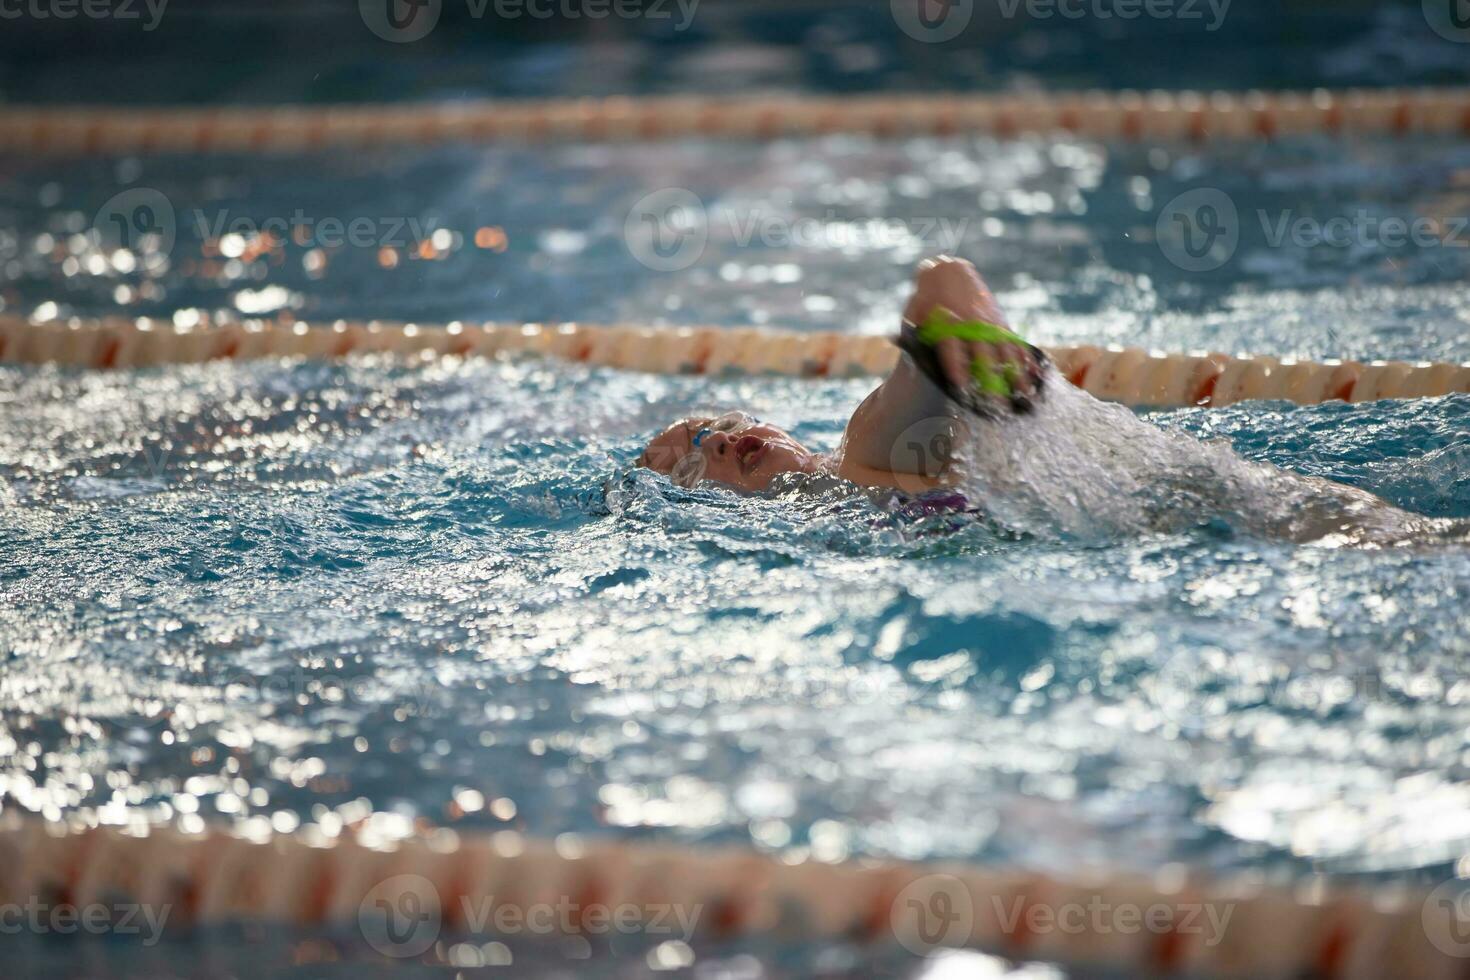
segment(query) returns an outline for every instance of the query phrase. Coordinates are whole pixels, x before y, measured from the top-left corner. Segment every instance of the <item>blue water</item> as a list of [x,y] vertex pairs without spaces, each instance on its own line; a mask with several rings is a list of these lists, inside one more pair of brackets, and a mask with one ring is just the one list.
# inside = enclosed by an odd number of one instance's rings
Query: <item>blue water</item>
[[[684,491],[630,465],[648,435],[684,412],[741,406],[827,449],[872,381],[657,377],[527,359],[401,364],[360,358],[338,365],[271,362],[98,373],[0,366],[0,782],[6,807],[115,822],[267,821],[279,829],[372,816],[387,832],[416,817],[435,824],[743,844],[771,852],[965,859],[1073,872],[1086,865],[1152,869],[1165,862],[1439,880],[1467,847],[1465,629],[1470,552],[1453,543],[1374,551],[1292,544],[1204,510],[1169,528],[1080,529],[1050,517],[897,519],[858,494],[745,498],[712,487]],[[1465,213],[1470,152],[1434,141],[1141,150],[1099,143],[834,140],[318,155],[307,158],[3,159],[0,224],[5,310],[53,315],[127,310],[160,317],[284,311],[311,321],[350,316],[756,323],[874,333],[891,329],[914,261],[942,248],[973,258],[1032,337],[1324,356],[1468,359],[1465,247],[1273,244],[1257,216],[1453,218]],[[1303,408],[1274,404],[1142,415],[1143,424],[1228,444],[1248,459],[1349,483],[1432,518],[1470,518],[1470,397]],[[1201,186],[1226,192],[1240,214],[1240,247],[1218,270],[1184,273],[1152,237],[1167,201]],[[625,221],[645,193],[687,187],[709,208],[707,248],[688,268],[664,273],[640,264]],[[369,218],[381,239],[332,249],[317,239],[219,242],[209,228],[293,217]],[[131,187],[165,195],[176,240],[104,241],[109,198]],[[749,221],[817,228],[809,242],[741,243]],[[431,247],[381,240],[408,217],[448,235]],[[966,222],[950,242],[933,239],[940,218]],[[865,240],[855,226],[888,222]]]
[[[1438,867],[1460,853],[1466,829],[1425,820],[1410,838],[1376,815],[1459,794],[1465,550],[1331,551],[1256,538],[1200,513],[1200,527],[1079,538],[1063,521],[973,522],[958,530],[894,523],[862,498],[749,499],[706,488],[688,494],[629,466],[645,439],[668,420],[701,407],[745,407],[828,449],[871,382],[662,378],[528,360],[397,365],[368,360],[343,365],[258,363],[97,374],[6,366],[0,374],[0,444],[8,797],[49,816],[75,810],[310,820],[353,800],[441,822],[460,789],[514,802],[511,822],[543,834],[572,829],[802,847],[814,832],[848,852],[1065,865],[1102,858],[1147,868],[1167,860],[1401,871]],[[975,259],[1035,336],[1322,355],[1465,358],[1464,248],[1273,248],[1246,217],[1237,256],[1207,276],[1181,273],[1148,238],[1160,200],[1197,185],[1224,188],[1244,214],[1453,213],[1469,156],[1456,145],[1303,143],[1198,156],[1073,143],[830,140],[710,149],[702,144],[258,160],[11,161],[5,216],[10,309],[103,312],[125,288],[137,313],[282,303],[297,316],[495,317],[785,324],[876,332],[890,327],[929,215],[971,219],[952,249]],[[1149,416],[1150,424],[1228,442],[1247,457],[1362,487],[1427,516],[1468,517],[1466,398],[1359,406],[1252,405]],[[325,249],[288,242],[249,261],[204,253],[198,223],[293,214],[412,217],[459,235],[440,257],[384,266],[378,247]],[[708,249],[688,270],[659,273],[639,265],[622,236],[627,204],[653,188],[694,187],[714,214]],[[166,193],[176,211],[177,241],[164,263],[143,244],[129,273],[83,232],[118,174]],[[826,236],[801,246],[741,245],[722,215],[814,220]],[[897,222],[909,234],[854,246],[840,231],[859,217]],[[502,227],[506,251],[474,247],[475,228]],[[1311,700],[1343,678],[1372,694]]]
[[[759,145],[708,141],[530,149],[480,148],[259,157],[187,156],[76,160],[0,157],[0,246],[6,310],[66,315],[113,313],[170,317],[182,310],[286,313],[315,322],[344,316],[441,322],[459,318],[705,323],[889,332],[918,259],[945,250],[974,260],[1023,327],[1040,340],[1266,352],[1282,356],[1463,360],[1470,321],[1461,285],[1470,271],[1470,147],[1455,140],[1295,140],[1273,145],[1131,147],[1083,141],[962,139],[894,141],[836,137]],[[1235,250],[1216,269],[1187,271],[1174,240],[1157,241],[1158,227],[1202,192],[1219,193],[1234,209]],[[641,263],[652,244],[638,218],[682,189],[705,207],[687,252],[669,252],[681,268]],[[248,262],[204,246],[233,230],[264,248],[252,232],[273,232],[280,242]],[[168,253],[145,254],[137,223],[175,241]],[[1306,231],[1337,221],[1344,245],[1316,245]],[[1390,219],[1417,223],[1415,236],[1382,232]],[[126,243],[137,253],[121,268],[114,251]],[[497,233],[476,246],[480,228]],[[451,238],[434,248],[436,230]]]

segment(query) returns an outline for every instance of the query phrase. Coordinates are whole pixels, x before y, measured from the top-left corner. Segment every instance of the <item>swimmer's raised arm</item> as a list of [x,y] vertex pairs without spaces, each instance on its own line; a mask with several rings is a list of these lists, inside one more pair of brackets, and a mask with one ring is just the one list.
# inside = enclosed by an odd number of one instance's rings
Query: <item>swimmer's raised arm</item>
[[681,420],[655,438],[640,457],[639,464],[667,474],[684,486],[708,479],[749,490],[763,490],[777,474],[789,472],[830,472],[857,484],[917,492],[947,483],[948,454],[925,451],[940,439],[951,443],[965,404],[976,413],[994,415],[1026,406],[1040,391],[1043,357],[1010,332],[995,298],[969,261],[947,257],[924,260],[916,274],[915,291],[904,312],[900,346],[920,356],[923,365],[905,352],[888,378],[860,404],[847,425],[840,449],[830,456],[811,452],[782,430],[739,413]]
[[[949,460],[929,450],[939,438],[953,441],[954,429],[965,411],[921,370],[909,353],[903,354],[889,377],[857,408],[848,424],[838,456],[839,474],[860,483],[873,483],[877,474],[889,474],[882,484],[891,485],[893,477],[915,475],[941,483]],[[924,260],[916,273],[915,290],[902,315],[908,332],[938,316],[949,322],[978,322],[1004,328],[1008,323],[994,296],[971,262],[945,256]],[[933,345],[932,358],[951,390],[962,393],[975,384],[975,363],[994,365],[999,373],[1009,369],[1014,379],[1014,398],[1028,401],[1039,393],[1042,364],[1035,350],[1012,340],[1000,329],[993,340],[965,340],[955,336],[945,337]]]

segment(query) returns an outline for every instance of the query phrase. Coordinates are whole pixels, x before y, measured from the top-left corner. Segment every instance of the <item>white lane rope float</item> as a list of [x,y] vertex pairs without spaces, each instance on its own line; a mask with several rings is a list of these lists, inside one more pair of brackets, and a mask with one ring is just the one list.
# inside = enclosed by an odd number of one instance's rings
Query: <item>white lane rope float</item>
[[[835,378],[886,375],[899,354],[887,337],[749,328],[457,322],[429,325],[375,321],[322,323],[243,320],[181,328],[168,321],[123,318],[73,319],[38,322],[0,314],[0,362],[55,364],[100,369],[276,357],[326,359],[373,353],[407,356],[492,356],[519,352],[551,356],[574,362],[653,373],[717,376],[743,374]],[[1063,376],[1096,397],[1138,407],[1218,407],[1248,400],[1282,400],[1303,404],[1415,398],[1470,392],[1470,364],[1393,361],[1308,361],[1213,352],[1166,353],[1142,349],[1080,345],[1047,349]]]
[[1103,91],[856,96],[686,97],[623,97],[404,104],[200,108],[166,107],[0,106],[0,152],[87,154],[166,152],[299,152],[333,147],[422,146],[448,143],[521,143],[634,141],[698,137],[761,140],[843,133],[888,137],[990,134],[1002,137],[1066,133],[1089,139],[1232,141],[1311,134],[1372,135],[1470,135],[1470,88],[1399,88],[1290,91]]
[[[962,947],[1016,958],[1120,969],[1125,975],[1379,980],[1383,977],[1464,978],[1470,961],[1457,956],[1455,905],[1413,887],[1368,890],[1311,876],[1288,890],[1248,875],[1208,882],[1173,864],[1151,876],[1099,875],[1062,878],[1025,870],[870,860],[825,863],[805,854],[775,855],[740,849],[622,842],[567,835],[544,841],[511,831],[458,832],[442,828],[391,840],[362,823],[327,832],[314,824],[290,833],[274,832],[262,818],[232,826],[89,826],[78,820],[49,822],[11,810],[0,817],[0,903],[86,907],[124,903],[166,914],[173,931],[246,922],[326,929],[355,927],[373,944],[371,919],[383,909],[408,907],[445,937],[494,938],[473,910],[494,906],[567,908],[556,929],[564,936],[596,932],[582,914],[591,907],[628,910],[639,932],[656,933],[648,916],[680,909],[695,926],[693,942],[768,938],[778,942],[898,943],[913,952]],[[1139,926],[1117,929],[1109,916],[1072,915],[1066,910],[1139,909]],[[376,949],[389,955],[421,956],[428,942],[410,952]],[[1215,914],[1218,928],[1204,928],[1204,909]]]

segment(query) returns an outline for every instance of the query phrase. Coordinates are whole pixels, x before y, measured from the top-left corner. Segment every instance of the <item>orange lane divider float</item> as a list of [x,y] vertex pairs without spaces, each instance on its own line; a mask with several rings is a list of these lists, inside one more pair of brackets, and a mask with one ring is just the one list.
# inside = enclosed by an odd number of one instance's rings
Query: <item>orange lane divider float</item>
[[[808,856],[780,857],[737,848],[719,849],[599,840],[568,835],[545,841],[510,832],[460,833],[443,828],[392,840],[361,827],[276,833],[260,818],[232,827],[100,827],[42,820],[11,810],[0,819],[0,903],[88,906],[126,902],[167,915],[166,931],[241,921],[311,927],[356,926],[371,943],[372,922],[382,909],[411,905],[438,935],[472,934],[486,919],[465,913],[485,907],[563,905],[628,910],[631,917],[683,909],[695,942],[755,937],[804,942],[900,943],[912,952],[944,947],[971,948],[1020,958],[1100,966],[1139,975],[1293,978],[1464,977],[1466,961],[1445,952],[1459,926],[1452,904],[1411,888],[1365,891],[1308,877],[1291,889],[1266,886],[1256,877],[1203,882],[1175,864],[1150,877],[1100,874],[1067,880],[1027,871],[867,860],[825,863]],[[570,935],[593,930],[574,916],[557,927]],[[1136,915],[1133,927],[1111,913]],[[926,921],[934,910],[943,911],[943,922]]]
[[[0,316],[0,362],[60,364],[101,369],[273,357],[332,358],[358,354],[493,356],[513,352],[537,353],[589,364],[666,374],[776,374],[823,378],[883,375],[892,368],[898,352],[885,337],[721,327],[660,327],[637,325],[462,323],[423,325],[374,321],[321,324],[248,320],[178,329],[170,322],[118,318],[33,322],[15,316]],[[1142,407],[1223,406],[1246,400],[1285,400],[1300,404],[1439,396],[1470,391],[1470,363],[1307,361],[1205,352],[1178,354],[1139,349],[1082,345],[1053,347],[1049,351],[1062,375],[1101,399]]]
[[14,106],[0,108],[0,152],[91,154],[158,152],[295,152],[331,147],[409,146],[455,143],[642,140],[692,137],[763,139],[845,133],[879,136],[989,134],[1006,137],[1028,134],[1070,133],[1084,138],[1147,140],[1228,140],[1324,133],[1351,135],[1470,134],[1470,88],[1403,88],[1267,92],[1115,91],[885,95],[880,96],[652,97],[316,106],[195,108],[186,107]]

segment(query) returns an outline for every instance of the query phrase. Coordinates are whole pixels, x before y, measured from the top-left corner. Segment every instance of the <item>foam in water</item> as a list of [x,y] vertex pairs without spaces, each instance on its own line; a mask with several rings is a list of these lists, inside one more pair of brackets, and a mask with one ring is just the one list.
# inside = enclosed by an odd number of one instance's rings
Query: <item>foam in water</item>
[[965,476],[960,488],[1001,523],[1028,533],[1090,539],[1143,531],[1170,531],[1215,521],[1241,532],[1273,538],[1335,546],[1350,545],[1382,546],[1464,536],[1466,529],[1455,522],[1427,518],[1400,510],[1361,490],[1243,458],[1222,440],[1205,442],[1157,428],[1120,405],[1104,403],[1064,381],[1053,370],[1044,400],[1033,413],[997,422],[974,421],[964,426],[955,450]]

